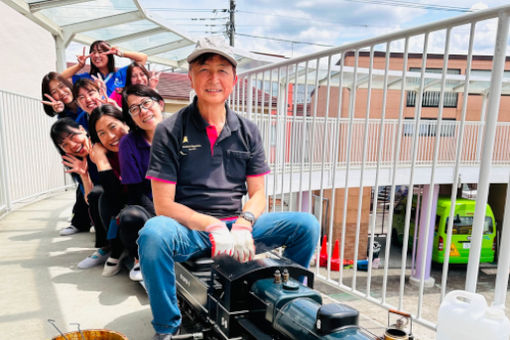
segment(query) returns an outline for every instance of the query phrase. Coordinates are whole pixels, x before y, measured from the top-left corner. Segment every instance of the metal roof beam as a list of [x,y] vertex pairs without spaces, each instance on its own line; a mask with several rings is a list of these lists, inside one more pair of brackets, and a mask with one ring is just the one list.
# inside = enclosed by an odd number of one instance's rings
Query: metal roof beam
[[436,86],[436,85],[441,83],[441,79],[437,79],[437,80],[432,81],[429,83],[425,85],[423,89],[425,90],[430,88]]
[[183,39],[179,40],[152,47],[145,49],[139,51],[143,53],[144,53],[150,56],[159,54],[163,53],[184,47],[191,45],[190,41]]
[[64,40],[67,45],[75,34],[78,33],[102,28],[109,27],[140,20],[144,18],[143,14],[136,10],[120,14],[108,16],[80,22],[72,24],[65,25],[61,26],[64,33]]
[[167,32],[167,30],[161,27],[157,27],[150,29],[133,33],[117,37],[112,39],[108,39],[108,42],[113,45],[114,45],[127,41],[141,38],[153,35],[164,32]]
[[30,11],[33,12],[51,8],[58,7],[75,4],[78,3],[89,2],[93,0],[44,0],[46,1],[41,1],[34,3],[29,4]]
[[165,65],[174,68],[178,68],[180,67],[178,63],[176,61],[165,58],[160,57],[156,56],[149,56],[148,58],[148,62],[156,64]]
[[396,86],[396,85],[401,83],[402,81],[401,77],[400,79],[397,79],[391,82],[389,82],[388,87],[389,88],[393,87],[391,86]]

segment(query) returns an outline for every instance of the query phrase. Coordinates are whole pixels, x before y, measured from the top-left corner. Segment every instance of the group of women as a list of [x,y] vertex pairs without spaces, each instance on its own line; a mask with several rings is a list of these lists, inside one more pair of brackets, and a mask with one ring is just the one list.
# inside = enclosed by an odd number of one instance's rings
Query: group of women
[[[164,101],[155,89],[159,80],[159,74],[150,74],[144,66],[147,56],[137,52],[123,52],[104,41],[96,41],[90,47],[89,55],[77,55],[77,63],[60,74],[51,72],[44,76],[42,82],[42,102],[46,113],[50,116],[57,116],[58,120],[52,125],[50,135],[57,149],[62,156],[62,162],[67,170],[79,184],[76,194],[71,225],[61,230],[60,235],[68,235],[81,231],[87,231],[94,225],[96,251],[78,264],[79,268],[84,269],[104,264],[103,276],[113,276],[120,271],[122,257],[129,256],[135,260],[129,275],[132,280],[138,281],[142,279],[138,258],[137,237],[146,220],[155,215],[150,183],[145,177],[148,166],[151,142],[157,125],[163,118]],[[132,59],[131,65],[116,69],[114,56]],[[89,58],[91,72],[79,73]]]

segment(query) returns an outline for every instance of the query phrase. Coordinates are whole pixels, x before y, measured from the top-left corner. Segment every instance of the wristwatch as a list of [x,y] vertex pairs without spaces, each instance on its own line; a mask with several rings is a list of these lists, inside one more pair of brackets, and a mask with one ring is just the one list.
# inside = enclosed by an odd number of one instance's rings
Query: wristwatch
[[243,211],[240,215],[240,217],[246,220],[252,224],[253,225],[255,223],[256,219],[254,214],[248,211]]

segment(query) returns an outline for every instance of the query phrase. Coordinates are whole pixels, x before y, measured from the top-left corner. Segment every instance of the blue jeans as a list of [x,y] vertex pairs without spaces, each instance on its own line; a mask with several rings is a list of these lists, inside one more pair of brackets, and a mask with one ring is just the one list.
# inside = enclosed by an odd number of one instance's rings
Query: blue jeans
[[[141,270],[148,292],[153,318],[152,324],[157,333],[172,334],[176,332],[181,322],[181,315],[177,303],[174,262],[182,262],[196,255],[210,256],[211,244],[208,237],[208,233],[189,229],[171,218],[163,216],[158,216],[150,219],[140,231],[138,240]],[[280,213],[267,213],[260,216],[253,227],[252,233],[255,243],[257,253],[259,253],[285,245],[284,256],[305,267],[308,266],[318,241],[320,228],[317,220],[312,214],[297,212],[282,212]],[[233,222],[227,223],[229,228]]]

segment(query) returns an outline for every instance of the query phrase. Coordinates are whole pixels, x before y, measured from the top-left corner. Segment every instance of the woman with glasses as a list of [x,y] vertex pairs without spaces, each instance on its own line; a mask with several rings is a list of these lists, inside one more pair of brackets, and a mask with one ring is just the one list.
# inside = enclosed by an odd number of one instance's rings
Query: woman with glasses
[[124,92],[124,99],[127,104],[124,112],[124,119],[130,127],[130,133],[121,140],[119,148],[119,158],[122,182],[127,186],[128,206],[119,214],[120,226],[120,237],[129,253],[135,260],[133,268],[130,272],[130,279],[137,281],[142,280],[138,257],[138,248],[136,243],[138,232],[149,218],[155,216],[150,181],[145,177],[148,166],[152,141],[156,127],[162,120],[162,111],[164,107],[164,102],[162,97],[150,87],[140,84],[127,87]]
[[[122,52],[115,46],[112,47],[107,41],[97,40],[91,44],[89,51],[89,55],[85,55],[85,46],[81,56],[77,56],[77,63],[64,71],[61,75],[66,79],[72,77],[73,84],[79,79],[84,78],[93,79],[93,76],[102,79],[106,85],[106,90],[108,97],[114,92],[116,88],[123,88],[126,80],[126,73],[128,66],[125,66],[116,70],[115,65],[114,55],[121,57],[125,57],[143,65],[146,63],[147,55],[139,52],[126,51]],[[77,74],[85,65],[87,58],[90,58],[90,71],[85,73]]]

